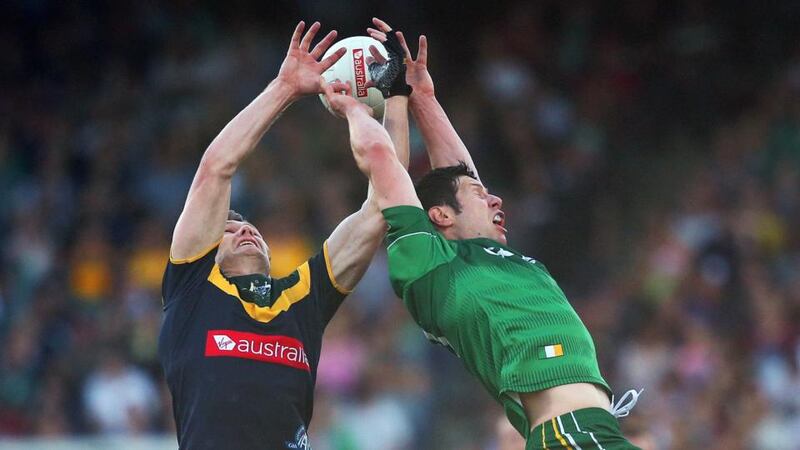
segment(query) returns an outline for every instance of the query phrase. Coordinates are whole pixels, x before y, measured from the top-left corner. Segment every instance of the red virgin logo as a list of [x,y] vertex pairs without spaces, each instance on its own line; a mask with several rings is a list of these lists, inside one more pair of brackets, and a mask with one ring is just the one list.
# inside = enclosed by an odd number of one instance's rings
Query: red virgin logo
[[307,371],[311,371],[302,342],[291,337],[276,335],[261,335],[253,333],[240,332],[231,330],[209,330],[207,334],[205,357],[231,357],[248,359],[284,365]]

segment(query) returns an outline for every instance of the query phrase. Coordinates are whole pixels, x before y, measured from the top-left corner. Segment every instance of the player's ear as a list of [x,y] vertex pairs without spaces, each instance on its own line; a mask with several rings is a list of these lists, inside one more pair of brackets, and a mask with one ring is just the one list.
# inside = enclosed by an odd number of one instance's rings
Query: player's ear
[[445,228],[449,227],[453,225],[453,211],[449,207],[445,206],[433,206],[428,211],[428,216],[432,223],[436,226],[440,227]]

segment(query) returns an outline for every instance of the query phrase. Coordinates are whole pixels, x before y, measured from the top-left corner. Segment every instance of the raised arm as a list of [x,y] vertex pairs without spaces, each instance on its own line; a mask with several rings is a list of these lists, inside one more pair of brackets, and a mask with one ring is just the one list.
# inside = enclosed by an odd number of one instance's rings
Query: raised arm
[[316,61],[336,38],[336,32],[332,31],[309,52],[310,45],[321,24],[315,22],[303,37],[305,22],[300,22],[294,31],[286,57],[275,80],[233,119],[229,122],[209,146],[203,155],[191,186],[182,212],[175,227],[170,252],[171,260],[182,260],[194,258],[211,247],[222,237],[230,204],[231,180],[239,165],[252,151],[276,118],[295,100],[301,96],[320,92],[319,76],[344,54],[344,48],[320,62]]
[[[348,217],[339,224],[328,239],[328,252],[334,277],[340,288],[351,291],[362,277],[386,232],[386,225],[379,207],[375,190],[370,182],[367,199],[359,210]],[[409,151],[408,136],[408,98],[404,96],[396,96],[386,99],[384,117],[384,126],[393,144],[397,159],[404,171],[408,166]]]
[[[371,109],[349,96],[350,86],[338,84],[335,89],[321,80],[324,93],[332,108],[339,116],[348,120],[351,148],[359,170],[367,176],[373,188],[375,199],[380,210],[400,205],[422,206],[416,195],[413,184],[405,168],[398,159],[387,131],[371,116]],[[344,95],[337,92],[343,90],[347,91]]]
[[[419,46],[417,58],[413,59],[406,41],[401,31],[396,33],[404,50],[406,59],[406,81],[413,89],[410,98],[409,107],[422,136],[433,168],[457,165],[462,161],[477,175],[478,173],[468,150],[454,128],[435,96],[434,84],[427,68],[427,38],[423,35],[419,37]],[[368,32],[374,38],[380,40],[392,29],[389,25],[377,18],[373,18],[373,22],[378,29],[369,28]]]

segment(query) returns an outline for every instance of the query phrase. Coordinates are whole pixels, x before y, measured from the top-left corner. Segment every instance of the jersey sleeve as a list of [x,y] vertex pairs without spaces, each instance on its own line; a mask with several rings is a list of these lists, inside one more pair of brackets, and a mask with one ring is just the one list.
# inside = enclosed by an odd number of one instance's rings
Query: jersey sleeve
[[177,300],[185,296],[186,294],[206,280],[215,262],[216,251],[220,242],[217,242],[211,247],[197,256],[187,259],[177,260],[170,257],[166,267],[162,283],[162,296],[164,309],[168,308]]
[[315,305],[321,325],[324,328],[338,309],[344,299],[350,292],[350,290],[345,289],[338,284],[334,277],[330,260],[326,241],[323,245],[322,250],[308,260],[311,283],[311,297]]
[[433,226],[424,210],[414,206],[397,206],[385,209],[382,212],[389,226],[387,237],[387,250],[391,285],[398,296],[402,298],[405,291],[412,283],[442,265],[450,262],[457,256],[453,244],[446,240]]

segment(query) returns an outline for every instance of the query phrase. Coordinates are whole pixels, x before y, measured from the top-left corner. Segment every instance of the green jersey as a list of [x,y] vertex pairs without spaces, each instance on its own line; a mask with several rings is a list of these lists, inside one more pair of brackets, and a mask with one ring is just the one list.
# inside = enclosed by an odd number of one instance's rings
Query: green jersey
[[450,348],[463,362],[466,367],[504,407],[510,422],[526,437],[531,427],[515,393],[534,392],[565,384],[583,382],[594,383],[611,392],[599,371],[594,344],[587,329],[543,264],[492,240],[483,238],[450,241],[437,232],[422,209],[410,206],[397,206],[382,211],[389,225],[387,247],[390,277],[393,288],[428,338]]

